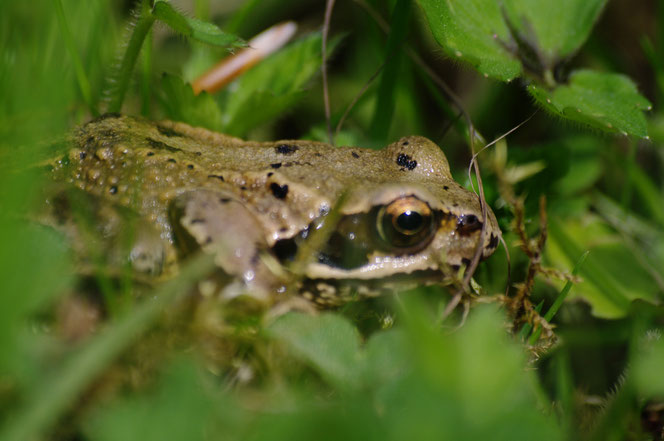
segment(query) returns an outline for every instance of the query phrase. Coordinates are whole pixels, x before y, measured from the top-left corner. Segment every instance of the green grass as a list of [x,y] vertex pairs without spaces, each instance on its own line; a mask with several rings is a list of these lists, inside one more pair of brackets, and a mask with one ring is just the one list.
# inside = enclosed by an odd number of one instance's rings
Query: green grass
[[[508,147],[492,148],[479,157],[486,197],[502,227],[511,258],[511,284],[525,281],[529,260],[519,246],[506,191],[524,197],[524,226],[528,235],[537,233],[539,195],[546,195],[549,234],[542,264],[581,277],[577,284],[537,275],[528,301],[554,325],[557,342],[499,300],[508,279],[503,250],[481,264],[475,277],[483,292],[464,319],[462,307],[441,321],[450,293],[444,288],[426,288],[353,304],[317,316],[293,313],[274,318],[249,301],[224,302],[187,296],[210,263],[196,260],[168,284],[149,287],[122,277],[118,283],[106,273],[103,251],[90,278],[80,276],[66,238],[36,221],[49,179],[37,164],[66,150],[65,133],[98,114],[113,110],[156,119],[167,117],[253,139],[310,138],[326,141],[320,72],[320,33],[310,27],[322,22],[324,6],[318,2],[250,0],[222,13],[212,1],[195,1],[196,19],[159,0],[154,10],[144,1],[132,12],[109,0],[90,1],[84,9],[75,0],[39,0],[29,5],[18,2],[0,2],[0,405],[0,440],[307,440],[314,439],[403,440],[660,439],[642,423],[642,417],[664,401],[662,333],[664,284],[664,170],[660,77],[664,59],[661,35],[640,34],[637,29],[655,29],[662,12],[618,0],[604,7],[604,18],[594,21],[602,2],[594,1],[581,26],[570,30],[569,20],[585,3],[567,0],[557,22],[542,20],[535,2],[510,1],[505,15],[487,17],[484,23],[464,9],[444,16],[460,33],[445,38],[433,8],[441,2],[372,1],[392,29],[386,35],[358,2],[337,2],[332,23],[329,61],[332,114],[338,118],[383,62],[383,70],[351,112],[339,138],[365,146],[379,146],[405,135],[424,134],[442,145],[455,175],[465,185],[469,158],[466,121],[457,118],[455,106],[403,49],[412,49],[454,88],[481,135],[488,141],[522,122],[539,105],[546,108],[507,139]],[[298,17],[305,28],[298,39],[215,95],[194,96],[186,81],[275,21]],[[506,36],[530,29],[513,17],[530,17],[545,54],[542,76],[523,68],[524,58],[507,59],[504,47],[482,33],[491,22]],[[66,340],[64,305],[78,294],[107,313],[81,340]],[[577,49],[574,72],[589,65],[596,71],[568,84],[544,76],[551,65]],[[443,52],[500,80],[520,76],[530,81],[529,96],[519,87],[494,81],[440,57]],[[599,132],[608,120],[615,130],[652,137],[650,141]],[[638,27],[624,24],[623,7],[633,8]],[[620,86],[614,96],[601,92],[613,81]],[[589,114],[569,116],[567,109],[577,105]],[[460,59],[448,45],[464,45]],[[645,96],[655,105],[645,114]],[[94,279],[103,296],[90,291]]]

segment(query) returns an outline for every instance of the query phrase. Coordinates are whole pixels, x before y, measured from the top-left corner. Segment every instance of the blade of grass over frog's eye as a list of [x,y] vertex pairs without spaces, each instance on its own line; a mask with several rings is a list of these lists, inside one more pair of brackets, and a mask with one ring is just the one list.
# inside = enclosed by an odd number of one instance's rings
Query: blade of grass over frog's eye
[[87,76],[77,49],[76,45],[69,28],[65,15],[63,6],[61,0],[52,0],[56,10],[56,14],[68,51],[73,62],[79,88],[84,100],[93,116],[98,116],[99,112],[93,102],[92,97],[90,83]]
[[225,58],[194,81],[192,87],[195,94],[205,91],[209,93],[215,93],[251,67],[285,45],[294,35],[297,30],[296,22],[289,21],[275,25],[259,34],[248,42],[248,47],[231,56]]
[[157,320],[163,310],[184,297],[189,291],[196,280],[200,280],[215,267],[211,256],[203,255],[191,260],[177,278],[159,287],[141,304],[136,306],[127,316],[118,320],[116,324],[106,329],[68,359],[57,374],[50,378],[40,387],[34,387],[38,394],[33,395],[19,411],[8,419],[9,423],[0,430],[0,441],[24,441],[38,439],[72,404],[77,402],[76,397],[121,353]]
[[396,4],[392,13],[391,26],[391,30],[389,34],[384,57],[386,61],[378,90],[378,95],[375,109],[370,129],[370,135],[373,141],[383,144],[387,140],[395,103],[395,95],[401,58],[401,52],[400,47],[405,40],[407,34],[410,15],[410,6],[411,2],[408,0],[399,0]]
[[[551,321],[565,300],[573,284],[572,280],[568,280],[554,302],[545,315],[544,318],[547,322]],[[589,251],[585,251],[577,261],[572,271],[573,276],[577,275],[580,269],[589,253]],[[534,345],[540,337],[542,328],[538,327],[534,333],[530,336],[529,343],[530,345]]]
[[157,0],[153,6],[152,15],[167,25],[176,32],[200,42],[218,46],[231,48],[236,47],[242,47],[246,46],[245,42],[236,36],[222,31],[219,27],[211,23],[188,17],[175,10],[171,4],[163,0]]

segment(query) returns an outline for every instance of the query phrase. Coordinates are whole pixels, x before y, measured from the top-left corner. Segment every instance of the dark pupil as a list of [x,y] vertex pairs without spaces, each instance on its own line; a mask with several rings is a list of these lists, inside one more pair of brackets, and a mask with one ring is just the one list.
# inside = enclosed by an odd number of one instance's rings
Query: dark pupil
[[423,218],[418,212],[410,211],[405,211],[396,218],[396,224],[403,233],[410,234],[416,233],[423,225]]

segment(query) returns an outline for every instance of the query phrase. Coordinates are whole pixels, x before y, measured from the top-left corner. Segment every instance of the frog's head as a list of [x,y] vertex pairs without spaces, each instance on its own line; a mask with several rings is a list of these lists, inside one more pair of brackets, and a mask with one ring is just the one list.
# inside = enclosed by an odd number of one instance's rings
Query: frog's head
[[317,260],[308,267],[307,272],[309,294],[320,303],[335,303],[354,291],[362,295],[375,295],[386,289],[444,282],[455,271],[470,264],[479,245],[482,259],[489,257],[497,247],[501,234],[494,213],[487,206],[485,218],[478,196],[458,184],[452,179],[447,161],[441,149],[426,138],[409,136],[391,145],[385,150],[386,164],[396,164],[392,173],[381,169],[380,176],[366,175],[365,182],[352,189],[340,209],[341,217],[327,243],[318,253]]

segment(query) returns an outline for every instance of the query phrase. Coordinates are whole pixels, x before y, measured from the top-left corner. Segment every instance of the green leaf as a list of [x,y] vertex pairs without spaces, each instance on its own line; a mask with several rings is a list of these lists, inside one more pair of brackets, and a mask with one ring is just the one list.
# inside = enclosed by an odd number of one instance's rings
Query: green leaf
[[178,277],[159,286],[139,305],[133,308],[131,312],[117,321],[115,325],[105,329],[66,359],[64,363],[56,369],[51,369],[52,375],[44,378],[34,387],[32,396],[7,419],[7,424],[0,429],[0,440],[11,440],[36,439],[52,425],[60,415],[76,403],[82,391],[121,353],[155,322],[166,307],[171,306],[190,292],[192,284],[211,273],[214,263],[210,256],[201,255],[194,258],[183,268]]
[[568,221],[563,224],[553,218],[549,220],[550,239],[546,252],[549,261],[562,268],[570,268],[586,249],[591,251],[580,270],[580,275],[584,280],[572,288],[572,296],[580,297],[590,303],[594,316],[606,318],[620,318],[628,312],[632,300],[639,299],[652,302],[657,300],[658,287],[656,282],[620,237],[596,217],[589,215],[582,222]]
[[559,86],[550,91],[533,84],[528,86],[528,90],[538,103],[548,110],[565,118],[586,124],[604,131],[635,135],[642,137],[647,137],[647,121],[642,111],[652,109],[649,101],[639,94],[635,85],[628,77],[619,74],[603,73],[587,70],[580,70],[575,72],[570,76],[568,84]]
[[[251,129],[271,119],[279,116],[303,97],[304,88],[314,75],[319,72],[321,64],[321,35],[317,33],[295,42],[258,64],[243,75],[229,87],[229,93],[223,96],[221,106],[224,110],[223,132],[237,136],[243,136]],[[328,46],[330,51],[336,46],[335,40]]]
[[360,371],[360,342],[359,335],[356,330],[345,318],[332,314],[323,314],[316,316],[295,313],[290,313],[280,318],[268,328],[268,332],[275,338],[287,344],[296,355],[316,368],[326,379],[339,386],[353,386],[358,384]]
[[572,54],[585,42],[607,0],[563,0],[552,2],[537,0],[505,0],[503,4],[506,18],[522,40],[527,41],[536,51],[545,68],[552,69],[559,60]]
[[217,46],[234,48],[247,46],[245,42],[237,36],[224,32],[214,24],[185,16],[173,8],[170,3],[164,0],[156,0],[152,12],[154,17],[163,22],[175,31],[185,36],[201,42]]
[[653,398],[660,398],[664,396],[664,377],[662,374],[662,368],[664,365],[664,339],[658,331],[649,335],[651,340],[644,342],[643,348],[636,354],[632,364],[633,374],[636,386],[640,392],[640,396],[646,399]]
[[419,0],[434,36],[438,42],[451,57],[470,63],[474,67],[482,74],[508,82],[522,73],[521,63],[507,48],[515,45],[508,28],[503,19],[501,8],[496,0],[465,0],[461,1],[447,0]]
[[214,403],[202,387],[198,368],[191,361],[180,361],[169,367],[159,384],[157,390],[123,399],[98,410],[87,425],[87,433],[91,440],[100,441],[177,441],[181,440],[202,441],[210,439],[204,435],[210,424]]
[[408,315],[406,319],[408,349],[400,352],[399,357],[409,357],[414,368],[385,388],[378,406],[382,411],[392,439],[441,440],[561,440],[562,434],[555,420],[539,409],[549,400],[543,398],[533,371],[526,370],[525,354],[518,344],[508,339],[504,327],[505,319],[494,306],[477,307],[473,310],[464,326],[452,333],[446,333],[428,323],[423,311],[414,311],[411,299],[404,298]]
[[190,85],[185,83],[178,77],[164,73],[162,80],[162,99],[164,110],[169,118],[175,120],[185,122],[193,126],[200,127],[204,127],[211,130],[220,131],[221,129],[222,114],[215,100],[206,92],[195,95]]

